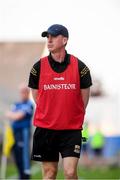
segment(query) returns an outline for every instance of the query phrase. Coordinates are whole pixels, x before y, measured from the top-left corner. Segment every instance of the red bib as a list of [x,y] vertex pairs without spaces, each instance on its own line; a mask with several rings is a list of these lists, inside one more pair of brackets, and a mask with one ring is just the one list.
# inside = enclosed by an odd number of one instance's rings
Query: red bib
[[36,110],[34,118],[34,124],[35,126],[45,128],[57,130],[78,129],[82,129],[82,126],[84,118],[85,110],[84,111],[84,106],[81,95],[80,86],[80,80],[78,66],[78,59],[75,57],[71,55],[70,58],[70,63],[64,72],[60,73],[55,72],[51,67],[48,60],[48,56],[41,59],[41,68],[40,73],[39,88],[38,92]]

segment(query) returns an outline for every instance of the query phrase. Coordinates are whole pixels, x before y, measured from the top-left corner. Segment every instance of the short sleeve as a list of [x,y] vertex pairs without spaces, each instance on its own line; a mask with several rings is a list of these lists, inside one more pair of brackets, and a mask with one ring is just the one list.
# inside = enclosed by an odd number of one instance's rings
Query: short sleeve
[[92,81],[90,72],[89,68],[84,64],[86,63],[84,63],[80,60],[78,60],[79,71],[80,77],[80,88],[83,89],[88,88],[92,85]]
[[20,111],[24,113],[24,115],[28,115],[32,116],[33,112],[33,106],[30,104],[23,104],[20,109]]
[[33,89],[38,89],[39,87],[40,72],[40,61],[39,61],[35,63],[30,72],[28,86]]

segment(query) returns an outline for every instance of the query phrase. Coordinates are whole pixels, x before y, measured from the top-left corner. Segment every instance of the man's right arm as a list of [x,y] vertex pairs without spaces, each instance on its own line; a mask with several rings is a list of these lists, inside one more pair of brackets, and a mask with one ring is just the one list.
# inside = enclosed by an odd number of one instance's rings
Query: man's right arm
[[40,61],[36,62],[38,63],[35,63],[31,70],[29,78],[29,81],[28,85],[31,89],[31,91],[33,98],[36,104],[36,101],[39,87],[40,71]]
[[35,104],[37,100],[38,90],[37,89],[33,89],[31,88],[32,97],[33,97]]

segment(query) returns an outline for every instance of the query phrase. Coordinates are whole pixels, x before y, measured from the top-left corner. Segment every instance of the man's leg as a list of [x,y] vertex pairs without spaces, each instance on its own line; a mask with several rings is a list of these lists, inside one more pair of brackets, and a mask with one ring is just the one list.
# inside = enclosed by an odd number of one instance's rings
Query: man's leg
[[13,147],[13,154],[16,165],[19,173],[19,178],[22,179],[23,179],[23,162],[22,164],[23,160],[23,157],[22,159],[23,155],[23,145],[22,132],[20,129],[19,131],[15,131],[14,133],[15,141],[15,145]]
[[68,131],[69,130],[61,132],[60,139],[61,139],[60,148],[60,152],[63,159],[63,164],[65,179],[78,179],[77,176],[77,169],[78,161],[80,157],[81,147],[81,131],[79,130],[70,130]]
[[44,179],[55,179],[57,174],[58,163],[59,159],[59,152],[57,148],[57,143],[58,137],[57,139],[56,131],[46,129],[42,128],[36,128],[35,133],[34,131],[33,142],[32,159],[33,160],[42,162],[43,178]]
[[45,180],[48,179],[46,180],[52,179],[56,179],[57,172],[58,168],[58,162],[42,162],[42,167],[43,175],[43,179]]
[[30,141],[29,139],[30,137],[30,130],[25,128],[26,129],[20,129],[14,133],[15,138],[15,142],[16,141],[14,146],[13,149],[14,156],[15,162],[17,166],[19,174],[19,178],[22,179],[30,179],[30,151],[29,153],[30,149],[30,143],[29,145]]
[[75,157],[65,157],[64,159],[63,157],[63,161],[64,175],[66,180],[73,179],[78,179],[77,174],[77,167],[79,158]]
[[23,156],[22,154],[23,162],[23,169],[24,179],[30,179],[30,128],[24,128],[22,132],[23,134],[23,140],[24,144],[23,149]]

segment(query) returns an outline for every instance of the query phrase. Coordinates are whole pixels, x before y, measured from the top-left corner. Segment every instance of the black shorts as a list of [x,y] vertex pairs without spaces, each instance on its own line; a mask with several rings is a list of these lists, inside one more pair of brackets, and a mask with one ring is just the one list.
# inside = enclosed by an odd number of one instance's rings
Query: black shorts
[[62,158],[69,157],[75,157],[79,158],[80,157],[81,147],[81,139],[82,141],[81,134],[81,130],[51,130],[37,127],[34,133],[33,140],[33,147],[31,159],[37,161],[48,161],[55,162],[59,161],[59,153],[61,154]]

